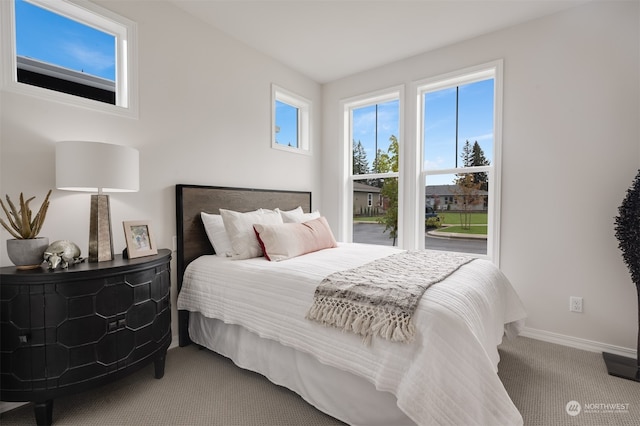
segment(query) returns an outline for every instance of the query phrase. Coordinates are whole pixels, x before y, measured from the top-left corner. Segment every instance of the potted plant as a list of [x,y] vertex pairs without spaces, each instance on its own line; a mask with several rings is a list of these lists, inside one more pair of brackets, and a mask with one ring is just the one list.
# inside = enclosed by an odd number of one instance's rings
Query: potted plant
[[37,237],[43,225],[49,205],[49,197],[52,191],[49,190],[37,214],[34,217],[28,204],[36,197],[33,197],[26,200],[21,192],[19,202],[19,208],[16,207],[7,194],[6,199],[7,205],[0,200],[0,204],[7,218],[7,221],[0,219],[0,224],[15,238],[7,240],[7,253],[11,261],[15,264],[18,269],[31,269],[39,267],[43,261],[43,255],[49,244],[48,238],[44,237]]
[[619,214],[615,220],[616,237],[619,242],[619,247],[623,254],[623,259],[630,271],[632,280],[635,284],[638,296],[638,320],[637,359],[628,358],[606,353],[603,356],[610,375],[616,376],[640,382],[640,169],[632,185],[628,190],[625,198],[619,208]]

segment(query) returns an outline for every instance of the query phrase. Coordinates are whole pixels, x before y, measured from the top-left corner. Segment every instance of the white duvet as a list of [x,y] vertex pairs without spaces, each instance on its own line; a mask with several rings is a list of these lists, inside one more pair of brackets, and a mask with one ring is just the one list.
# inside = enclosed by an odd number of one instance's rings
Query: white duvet
[[240,325],[264,338],[275,340],[286,346],[311,354],[322,363],[350,372],[373,383],[378,390],[390,392],[396,396],[398,407],[418,425],[446,424],[465,425],[522,425],[522,417],[512,402],[497,375],[499,357],[497,348],[505,332],[516,334],[525,316],[521,302],[505,276],[489,261],[478,259],[462,267],[444,281],[430,287],[425,293],[413,318],[417,330],[415,342],[407,344],[390,342],[376,337],[370,346],[364,345],[361,337],[307,320],[305,316],[312,303],[315,289],[322,279],[333,272],[350,268],[399,251],[395,248],[371,245],[340,243],[338,248],[324,250],[280,262],[270,262],[263,258],[235,260],[218,256],[202,256],[191,263],[186,270],[178,300],[178,309],[201,313],[206,317],[220,319],[226,323]]

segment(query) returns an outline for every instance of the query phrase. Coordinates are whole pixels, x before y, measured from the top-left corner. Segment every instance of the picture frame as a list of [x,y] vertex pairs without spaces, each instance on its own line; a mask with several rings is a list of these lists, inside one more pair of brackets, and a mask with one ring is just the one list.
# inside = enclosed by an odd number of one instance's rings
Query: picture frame
[[138,220],[134,221],[123,221],[123,225],[128,257],[130,259],[157,254],[157,248],[152,230],[150,221],[146,220]]

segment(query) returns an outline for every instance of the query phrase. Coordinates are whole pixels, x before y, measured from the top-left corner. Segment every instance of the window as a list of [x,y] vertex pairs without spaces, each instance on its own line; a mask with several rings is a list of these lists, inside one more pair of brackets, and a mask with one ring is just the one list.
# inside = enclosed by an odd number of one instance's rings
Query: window
[[431,249],[471,253],[487,256],[497,263],[498,255],[499,174],[501,135],[501,61],[487,65],[418,83],[419,118],[423,156],[421,179],[423,183],[425,208],[432,208],[439,218],[425,218],[425,247]]
[[293,152],[306,153],[310,153],[310,108],[311,102],[293,93],[272,84],[272,148],[287,150]]
[[40,0],[16,0],[2,2],[2,29],[3,89],[52,100],[127,116],[137,116],[137,101],[134,88],[137,72],[135,60],[136,34],[135,23],[84,0],[61,0],[56,2]]
[[[400,133],[400,117],[401,93],[399,89],[384,93],[351,100],[344,103],[345,121],[345,145],[349,147],[347,157],[349,162],[346,166],[349,171],[344,197],[346,206],[350,206],[345,219],[347,231],[345,239],[355,242],[389,245],[398,245],[398,196]],[[372,202],[376,193],[379,201],[376,205]]]

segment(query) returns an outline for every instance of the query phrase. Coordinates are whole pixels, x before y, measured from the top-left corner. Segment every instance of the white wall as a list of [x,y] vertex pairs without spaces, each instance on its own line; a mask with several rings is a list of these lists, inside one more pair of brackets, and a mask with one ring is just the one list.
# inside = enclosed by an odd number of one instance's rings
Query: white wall
[[[33,205],[39,206],[49,188],[55,188],[54,144],[62,140],[93,140],[132,146],[140,150],[140,192],[110,195],[115,251],[125,248],[122,220],[150,219],[159,246],[171,248],[175,227],[175,184],[182,183],[278,189],[312,190],[314,206],[320,202],[319,180],[321,131],[319,124],[312,129],[313,157],[271,149],[271,82],[312,100],[314,122],[320,123],[321,88],[318,84],[202,23],[175,6],[162,2],[122,2],[102,1],[100,5],[138,23],[140,119],[129,119],[0,91],[0,195],[8,194],[16,201],[20,192],[37,197]],[[68,239],[77,243],[86,256],[88,250],[89,194],[54,190],[46,222],[41,234],[51,240]],[[0,261],[3,266],[10,265],[4,241],[11,236],[3,229],[1,234]]]
[[[99,4],[139,23],[140,116],[137,121],[0,91],[0,195],[36,194],[36,205],[55,184],[54,143],[61,140],[83,139],[125,144],[141,150],[141,189],[139,193],[111,195],[115,247],[124,248],[122,220],[151,219],[160,246],[169,247],[175,231],[174,184],[185,183],[313,190],[314,208],[320,208],[335,229],[338,225],[337,177],[339,152],[338,103],[344,98],[413,81],[504,57],[505,73],[501,265],[523,299],[529,313],[528,328],[626,348],[635,348],[637,320],[636,292],[613,237],[613,217],[640,164],[640,45],[638,2],[594,3],[386,66],[322,86],[209,27],[174,6],[161,2],[123,2],[103,1]],[[270,148],[270,83],[276,83],[313,101],[315,126],[313,130],[314,156],[297,155]],[[54,190],[50,211],[42,233],[51,239],[71,239],[87,252],[89,195]],[[584,296],[584,314],[568,313],[568,297]],[[3,242],[0,246],[0,264],[10,265]],[[416,137],[408,128],[404,137]],[[0,236],[5,240],[10,236],[3,230]]]
[[[556,337],[598,347],[609,345],[630,353],[636,346],[638,318],[636,291],[621,257],[614,234],[614,219],[617,209],[640,166],[640,12],[638,2],[593,2],[565,12],[477,38],[327,84],[323,91],[323,212],[335,229],[339,229],[339,202],[333,197],[340,184],[340,156],[339,101],[343,99],[392,86],[405,85],[406,100],[405,138],[415,137],[415,101],[410,89],[413,81],[504,58],[504,93],[501,251],[500,265],[519,293],[529,314],[527,324],[530,333],[545,338]],[[583,296],[585,312],[578,314],[569,312],[569,296]]]

